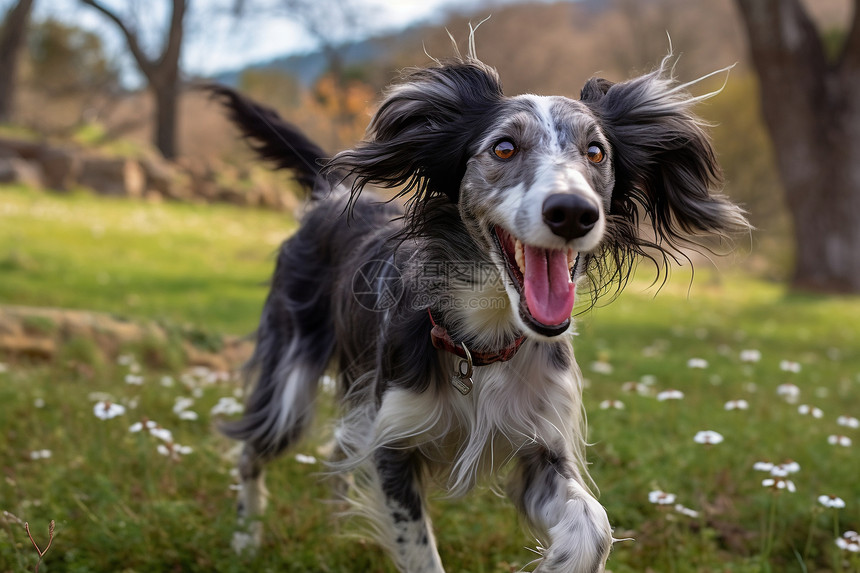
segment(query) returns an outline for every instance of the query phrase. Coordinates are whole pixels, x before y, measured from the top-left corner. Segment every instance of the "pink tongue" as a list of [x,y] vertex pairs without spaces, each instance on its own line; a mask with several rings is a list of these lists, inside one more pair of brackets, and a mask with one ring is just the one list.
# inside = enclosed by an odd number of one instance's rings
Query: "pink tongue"
[[566,252],[562,250],[547,250],[524,245],[525,264],[524,295],[529,312],[539,322],[549,326],[558,325],[570,318],[574,302],[575,288],[570,281],[570,274]]

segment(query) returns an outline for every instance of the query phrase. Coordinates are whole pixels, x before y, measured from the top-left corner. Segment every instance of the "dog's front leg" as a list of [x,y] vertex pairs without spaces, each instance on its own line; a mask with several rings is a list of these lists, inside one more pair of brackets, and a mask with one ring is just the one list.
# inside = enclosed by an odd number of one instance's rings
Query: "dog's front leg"
[[418,455],[413,450],[381,447],[374,454],[373,461],[375,472],[376,506],[371,514],[379,541],[389,552],[400,570],[405,573],[444,573],[437,549],[430,520],[425,511]]
[[605,510],[584,486],[581,476],[572,461],[569,453],[540,448],[535,451],[521,455],[517,467],[511,478],[508,491],[511,498],[528,521],[545,547],[542,560],[535,573],[596,573],[603,570],[612,542],[611,530]]

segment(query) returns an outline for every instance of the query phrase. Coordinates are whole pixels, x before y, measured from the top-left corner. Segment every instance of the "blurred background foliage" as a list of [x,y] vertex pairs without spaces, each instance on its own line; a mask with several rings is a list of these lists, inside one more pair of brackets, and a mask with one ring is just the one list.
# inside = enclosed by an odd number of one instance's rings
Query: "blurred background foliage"
[[[584,82],[594,74],[618,81],[653,69],[671,47],[678,58],[674,71],[680,80],[689,81],[730,65],[734,69],[692,88],[698,94],[725,86],[720,94],[699,107],[699,113],[713,125],[712,134],[726,175],[727,193],[746,207],[757,230],[741,249],[752,251],[743,263],[760,276],[776,280],[787,279],[792,266],[791,223],[774,163],[774,152],[759,110],[758,79],[748,60],[744,31],[732,0],[609,0],[502,4],[489,2],[449,13],[442,25],[421,25],[353,44],[322,43],[321,52],[276,59],[209,78],[182,77],[177,130],[180,157],[242,165],[251,158],[220,110],[192,86],[201,79],[232,83],[295,123],[331,153],[354,144],[360,138],[384,87],[405,67],[431,64],[429,57],[443,58],[453,54],[449,31],[464,50],[469,27],[491,16],[477,31],[478,55],[500,71],[506,93],[560,94],[576,98]],[[33,138],[72,138],[97,143],[123,139],[146,147],[153,138],[153,97],[145,90],[128,90],[121,85],[121,55],[109,52],[99,35],[56,20],[31,21],[23,54],[14,120],[2,128],[7,133],[30,133]],[[804,3],[817,24],[828,53],[835,59],[848,35],[849,0],[820,0]],[[248,18],[253,1],[237,3],[237,16]],[[197,12],[195,27],[205,27],[205,19]],[[355,12],[359,4],[337,2]]]

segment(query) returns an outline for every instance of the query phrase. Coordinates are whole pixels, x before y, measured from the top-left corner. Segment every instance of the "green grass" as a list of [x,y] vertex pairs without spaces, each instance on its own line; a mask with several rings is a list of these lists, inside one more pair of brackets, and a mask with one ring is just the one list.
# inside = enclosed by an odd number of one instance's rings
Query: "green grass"
[[[574,346],[588,383],[584,398],[589,420],[590,468],[618,537],[635,538],[616,545],[608,566],[614,573],[689,571],[859,571],[860,563],[836,552],[833,514],[815,501],[820,494],[839,495],[848,505],[838,513],[838,531],[860,529],[860,485],[856,450],[860,431],[836,425],[837,415],[860,416],[860,299],[790,295],[782,286],[732,274],[698,273],[694,282],[679,270],[657,295],[636,280],[617,301],[581,315]],[[154,349],[135,348],[146,381],[140,386],[123,382],[129,367],[104,358],[86,340],[74,340],[55,362],[32,363],[6,356],[0,378],[0,508],[29,523],[35,539],[44,547],[50,520],[56,520],[55,538],[42,566],[44,571],[355,571],[390,572],[394,569],[378,549],[349,535],[353,528],[333,516],[340,508],[324,501],[330,493],[318,474],[324,466],[300,464],[290,454],[269,465],[268,484],[273,495],[265,521],[264,545],[256,556],[237,557],[229,547],[234,525],[233,444],[216,433],[212,405],[237,391],[238,381],[211,381],[146,361]],[[203,332],[245,333],[252,329],[264,297],[274,249],[292,224],[284,215],[217,207],[162,205],[31,194],[18,190],[0,192],[0,303],[68,306],[194,325]],[[481,489],[463,500],[434,500],[432,513],[443,560],[449,572],[506,572],[524,567],[535,557],[508,501]],[[22,527],[13,518],[0,519],[0,571],[33,571],[37,557]],[[195,451],[174,462],[156,451],[156,438],[127,431],[142,416],[159,422]],[[756,461],[790,459],[800,462],[801,471],[790,476],[798,491],[775,493],[760,484],[766,475],[751,468]],[[823,409],[823,419],[803,416],[775,393],[784,381],[801,388],[800,401]],[[677,502],[700,513],[693,519],[647,500],[655,488],[676,494]],[[124,416],[104,421],[93,416],[94,401],[107,397],[128,407]],[[329,430],[324,415],[299,452],[316,455]],[[171,409],[179,396],[193,396],[197,421],[180,420]],[[695,444],[692,436],[705,429],[718,431],[726,439],[714,447]],[[653,394],[668,387],[684,391],[684,400],[659,402]],[[827,444],[830,434],[847,434],[855,441],[849,448]],[[724,402],[741,397],[750,403],[747,411],[724,411]],[[625,392],[624,383],[644,380],[650,395]],[[761,351],[760,362],[742,363],[739,353],[746,348]],[[600,409],[603,400],[622,400],[625,409]],[[801,364],[799,373],[780,369],[783,359]],[[690,357],[708,361],[705,369],[687,367]],[[49,332],[53,325],[34,321],[28,328]],[[48,459],[31,459],[31,451],[51,450]],[[322,400],[323,415],[332,408]],[[167,374],[175,383],[161,384]]]
[[101,310],[132,318],[143,318],[186,323],[240,335],[252,331],[265,294],[265,284],[272,270],[273,255],[279,244],[296,224],[288,214],[206,205],[157,205],[99,198],[83,194],[69,196],[43,195],[0,186],[0,303]]

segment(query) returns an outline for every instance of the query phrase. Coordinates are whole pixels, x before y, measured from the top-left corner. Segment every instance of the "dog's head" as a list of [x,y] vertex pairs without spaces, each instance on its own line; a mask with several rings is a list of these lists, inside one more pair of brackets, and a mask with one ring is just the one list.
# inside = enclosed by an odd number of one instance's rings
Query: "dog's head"
[[[697,100],[666,75],[665,62],[653,73],[617,85],[602,79],[588,80],[578,100],[530,95],[504,97],[496,71],[470,56],[412,72],[389,91],[371,122],[365,142],[336,156],[329,167],[352,176],[354,198],[366,184],[401,188],[410,195],[409,214],[412,225],[419,228],[430,210],[442,202],[456,203],[461,220],[480,249],[488,251],[507,282],[506,288],[521,328],[549,338],[568,330],[577,278],[591,270],[597,281],[624,283],[638,254],[649,256],[647,246],[665,254],[684,245],[688,236],[727,234],[747,227],[741,210],[715,191],[722,177],[713,150],[699,120],[689,110]],[[641,213],[649,224],[640,226]]]

